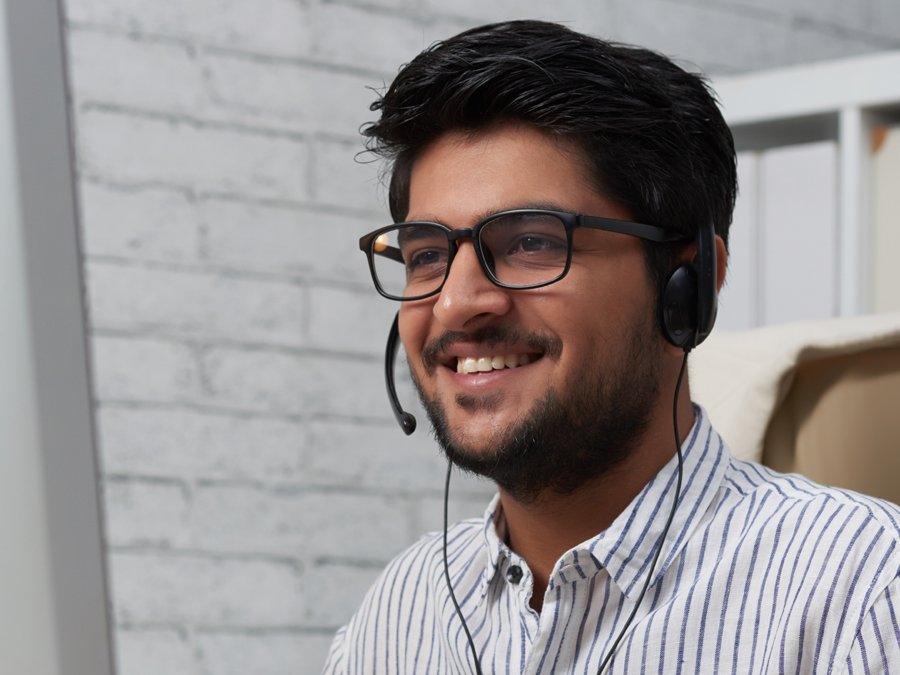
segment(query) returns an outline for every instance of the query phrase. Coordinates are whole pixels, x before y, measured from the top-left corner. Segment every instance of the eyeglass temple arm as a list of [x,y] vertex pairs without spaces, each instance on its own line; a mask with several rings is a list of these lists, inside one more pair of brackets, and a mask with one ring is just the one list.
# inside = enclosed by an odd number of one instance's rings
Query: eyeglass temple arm
[[388,246],[382,250],[373,249],[373,254],[385,257],[405,265],[401,250],[395,247]]
[[579,225],[589,228],[620,233],[656,242],[689,241],[691,238],[675,232],[658,227],[629,221],[590,216],[581,216]]
[[400,263],[405,263],[399,248],[377,243],[372,246],[372,240],[375,235],[366,235],[360,239],[359,245],[361,250],[367,253],[371,250],[373,254],[388,258]]

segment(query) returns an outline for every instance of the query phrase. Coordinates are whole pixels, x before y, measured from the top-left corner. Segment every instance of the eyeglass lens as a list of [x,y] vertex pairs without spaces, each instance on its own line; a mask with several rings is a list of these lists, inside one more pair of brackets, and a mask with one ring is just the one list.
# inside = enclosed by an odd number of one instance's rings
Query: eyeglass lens
[[[544,213],[527,213],[523,214],[502,214],[484,224],[480,230],[479,237],[485,265],[497,281],[510,286],[532,286],[555,280],[564,272],[568,254],[568,238],[564,223],[557,217]],[[398,298],[428,295],[439,288],[447,275],[450,247],[448,233],[440,227],[424,223],[416,223],[397,227],[379,236],[373,243],[373,261],[378,284],[385,293]]]

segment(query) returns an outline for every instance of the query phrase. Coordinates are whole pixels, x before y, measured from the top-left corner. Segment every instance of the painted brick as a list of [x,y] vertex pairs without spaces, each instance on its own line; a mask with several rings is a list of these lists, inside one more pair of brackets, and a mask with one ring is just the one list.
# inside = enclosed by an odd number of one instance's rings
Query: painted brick
[[118,672],[130,675],[200,675],[194,653],[194,648],[190,639],[184,631],[168,628],[147,628],[119,627],[114,632]]
[[792,32],[789,50],[789,58],[794,63],[803,63],[844,57],[876,51],[876,47],[872,44],[861,39],[855,39],[827,33],[828,39],[823,40],[823,31],[810,27],[798,27]]
[[373,286],[372,290],[362,292],[328,288],[315,288],[310,291],[310,308],[308,345],[317,347],[365,353],[381,356],[384,352],[384,341],[400,304],[383,298],[376,293]]
[[331,3],[346,6],[368,8],[368,9],[377,8],[384,8],[394,10],[416,10],[418,4],[416,0],[322,0],[323,4],[327,4]]
[[[560,22],[585,32],[594,33],[594,27],[608,22],[608,17],[611,0],[598,0],[590,3],[565,0],[559,2],[549,3],[544,0],[499,0],[487,3],[476,0],[455,0],[451,3],[442,3],[438,0],[425,0],[424,4],[430,12],[446,15],[453,15],[474,26],[485,23],[519,19],[531,19]],[[464,26],[451,26],[445,22],[439,28],[440,32],[434,39],[447,38],[464,29]],[[425,35],[430,37],[428,30]]]
[[199,659],[204,675],[317,675],[321,672],[333,637],[326,634],[311,634],[291,632],[283,633],[260,633],[247,634],[223,632],[210,633],[202,632],[195,637],[198,648]]
[[307,148],[302,140],[264,133],[219,128],[177,119],[158,119],[88,108],[77,115],[79,162],[81,172],[122,182],[157,182],[194,188],[200,191],[231,192],[257,197],[302,200],[306,197]]
[[186,262],[196,259],[199,244],[198,215],[195,203],[179,192],[159,189],[141,189],[123,190],[83,181],[80,185],[84,243],[87,256],[100,255],[169,262]]
[[861,29],[866,27],[870,16],[870,2],[847,2],[843,0],[791,0],[790,6],[791,12],[795,17],[805,18],[809,17],[817,21],[833,24],[842,28]]
[[434,442],[427,433],[427,423],[423,418],[419,431],[409,438],[393,423],[378,426],[333,422],[315,422],[311,424],[311,435],[307,462],[310,480],[323,484],[404,489],[405,490],[440,489],[446,469],[446,463]]
[[132,33],[123,34],[77,27],[70,29],[68,41],[68,64],[77,103],[91,101],[195,115],[208,105],[209,89],[196,49],[182,42],[145,39]]
[[358,156],[363,149],[359,142],[341,142],[318,140],[315,144],[316,162],[315,167],[314,199],[317,203],[378,211],[388,214],[386,190],[382,188],[378,171],[379,163],[370,161],[371,157],[367,155]]
[[308,573],[309,589],[308,620],[319,625],[337,627],[346,623],[359,606],[368,590],[376,580],[381,571],[380,567],[350,565],[346,564],[323,562],[312,567]]
[[319,413],[358,416],[383,417],[391,413],[385,406],[379,388],[359,386],[361,382],[378,382],[382,376],[381,364],[374,362],[349,361],[323,356],[297,356],[274,352],[213,348],[204,353],[204,370],[207,389],[205,398],[209,403],[253,411],[311,415]]
[[121,408],[101,406],[98,411],[99,433],[102,443],[104,469],[107,473],[151,476],[180,477],[190,480],[205,478],[290,481],[299,479],[308,435],[305,426],[294,421],[237,417],[223,414],[170,410]]
[[388,216],[365,218],[316,210],[293,209],[214,199],[206,199],[200,204],[206,237],[205,249],[209,261],[239,268],[297,272],[333,279],[372,285],[365,256],[358,248],[358,239],[364,234],[391,222]]
[[197,48],[182,41],[151,38],[132,33],[112,33],[106,30],[77,26],[70,33],[70,70],[78,103],[104,103],[145,110],[187,115],[206,120],[304,132],[322,132],[344,135],[358,144],[358,127],[375,116],[367,108],[376,96],[370,88],[384,85],[383,77],[347,73],[295,61],[273,60],[246,53]]
[[428,45],[423,43],[422,28],[416,21],[408,17],[384,14],[349,6],[330,4],[320,4],[317,9],[313,52],[315,59],[335,64],[352,66],[384,72],[391,78],[403,63],[407,63]]
[[231,48],[263,53],[296,56],[306,56],[309,51],[311,25],[308,6],[296,0],[259,0],[249,3],[238,0],[160,0],[151,4],[139,0],[67,0],[65,4],[67,18],[71,21],[115,26],[132,32],[180,37]]
[[190,503],[187,487],[181,480],[149,480],[105,479],[104,484],[104,495],[106,507],[106,537],[111,546],[150,546],[169,548],[187,543],[189,536],[187,525]]
[[[791,0],[755,0],[751,3],[747,3],[746,0],[713,0],[710,4],[718,6],[725,11],[731,12],[737,15],[750,13],[760,17],[764,17],[768,16],[771,20],[776,20],[780,17],[789,17],[794,11],[794,6],[796,3]],[[686,0],[685,4],[689,4],[691,0]]]
[[112,589],[116,619],[120,622],[185,622],[189,624],[268,627],[297,625],[302,620],[305,613],[301,574],[296,565],[286,561],[203,557],[180,554],[163,554],[114,551],[110,557]]
[[278,126],[291,126],[310,131],[344,135],[359,145],[358,131],[359,125],[375,116],[367,108],[376,95],[368,88],[382,86],[383,78],[374,76],[364,76],[296,63],[271,62],[245,57],[239,54],[218,54],[214,52],[204,54],[204,64],[212,101],[215,105],[229,109],[233,114],[261,120],[266,123]]
[[[462,477],[459,471],[455,471],[451,481],[448,508],[448,516],[450,524],[469,518],[479,518],[483,516],[496,490],[493,485],[483,480],[470,477]],[[416,535],[443,530],[443,484],[440,484],[440,492],[420,499],[416,506],[414,526]]]
[[882,34],[890,36],[894,41],[900,40],[900,4],[893,0],[870,0],[871,4],[871,10],[869,30]]
[[787,60],[791,34],[789,21],[775,22],[709,6],[669,2],[665,0],[643,0],[639,2],[625,2],[618,0],[615,10],[617,34],[610,37],[659,51],[671,57],[703,66],[706,62],[714,62],[740,70],[749,70],[772,67]]
[[202,550],[244,553],[260,552],[292,556],[334,555],[386,562],[409,540],[408,504],[404,499],[343,493],[319,493],[296,487],[266,488],[253,485],[201,484],[195,489],[193,508],[190,516],[193,546]]
[[114,264],[94,263],[89,266],[89,290],[92,316],[95,327],[149,332],[159,331],[184,337],[221,339],[293,346],[299,346],[301,339],[301,320],[303,313],[303,289],[294,284],[241,278],[216,274],[152,269]]
[[187,345],[157,340],[93,336],[92,343],[95,394],[99,400],[112,399],[151,402],[176,402],[196,399],[199,392],[199,380],[194,350]]

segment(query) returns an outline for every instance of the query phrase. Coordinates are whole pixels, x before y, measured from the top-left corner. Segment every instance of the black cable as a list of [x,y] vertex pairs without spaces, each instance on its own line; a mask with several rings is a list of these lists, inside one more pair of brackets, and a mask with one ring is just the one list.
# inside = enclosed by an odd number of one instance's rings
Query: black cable
[[448,461],[448,467],[444,495],[444,518],[443,541],[443,554],[444,570],[446,582],[453,604],[461,622],[470,646],[473,660],[475,667],[476,675],[482,675],[476,648],[474,642],[454,593],[449,572],[448,555],[448,508],[449,486],[453,466],[451,461]]
[[673,415],[676,449],[678,460],[678,471],[677,482],[673,504],[666,524],[659,538],[655,555],[643,587],[632,611],[610,651],[598,669],[598,675],[601,675],[603,670],[609,663],[614,655],[619,644],[624,637],[639,608],[651,581],[670,526],[673,521],[680,495],[683,475],[683,460],[680,436],[678,429],[678,398],[683,377],[685,372],[688,354],[691,349],[685,349],[683,361],[675,390],[673,409]]

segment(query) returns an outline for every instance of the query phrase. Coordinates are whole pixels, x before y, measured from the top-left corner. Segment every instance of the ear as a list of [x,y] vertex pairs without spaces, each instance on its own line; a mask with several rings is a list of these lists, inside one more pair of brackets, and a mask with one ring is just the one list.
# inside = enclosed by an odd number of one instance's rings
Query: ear
[[[717,293],[721,292],[724,282],[726,274],[727,258],[728,257],[725,245],[723,240],[719,235],[715,235],[716,261],[716,283]],[[693,264],[697,263],[696,244],[695,242],[686,246],[679,262],[689,262]]]
[[727,251],[723,240],[719,235],[715,235],[715,244],[717,260],[716,272],[717,276],[716,283],[717,293],[720,293],[725,280],[727,260]]

